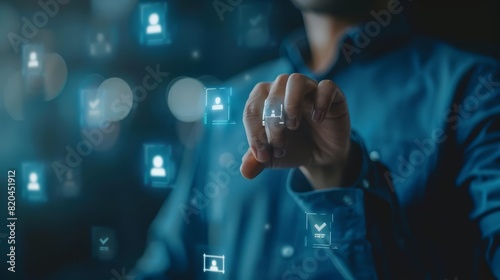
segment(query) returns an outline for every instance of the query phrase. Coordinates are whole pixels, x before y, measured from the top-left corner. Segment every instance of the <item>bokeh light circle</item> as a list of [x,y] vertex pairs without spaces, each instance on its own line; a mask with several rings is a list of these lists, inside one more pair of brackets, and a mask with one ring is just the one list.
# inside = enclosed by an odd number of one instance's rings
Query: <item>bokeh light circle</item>
[[133,102],[133,94],[131,89],[129,85],[123,80],[119,78],[114,77],[106,80],[98,87],[97,92],[97,97],[102,104],[104,111],[104,119],[114,122],[119,121],[125,118],[130,112],[132,108]]
[[24,99],[23,80],[22,73],[19,71],[13,74],[8,80],[4,89],[4,102],[5,108],[8,114],[15,120],[22,120],[24,117],[24,112],[23,107]]
[[184,122],[193,122],[202,118],[203,116],[205,106],[204,85],[198,80],[193,78],[183,77],[172,81],[167,89],[166,96],[167,94],[167,103],[170,110],[177,119]]
[[57,53],[48,53],[45,57],[45,73],[44,78],[45,90],[45,94],[44,99],[49,100],[53,99],[59,95],[63,89],[65,85],[67,80],[68,72],[65,60]]

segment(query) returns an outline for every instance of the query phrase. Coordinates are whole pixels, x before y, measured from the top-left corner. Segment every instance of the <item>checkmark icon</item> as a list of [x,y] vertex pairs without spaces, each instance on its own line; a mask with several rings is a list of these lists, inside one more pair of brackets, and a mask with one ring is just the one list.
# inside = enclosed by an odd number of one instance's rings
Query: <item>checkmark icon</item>
[[93,109],[98,105],[100,101],[98,100],[100,99],[95,99],[94,101],[90,101],[89,104],[89,106]]
[[259,14],[259,15],[255,17],[250,19],[250,23],[252,26],[256,26],[262,19],[262,15]]
[[324,222],[320,225],[322,226],[318,226],[317,224],[314,224],[314,227],[318,230],[316,231],[320,231],[325,227],[326,227],[327,224]]
[[109,237],[107,237],[104,239],[100,238],[99,240],[102,245],[104,245],[109,241]]

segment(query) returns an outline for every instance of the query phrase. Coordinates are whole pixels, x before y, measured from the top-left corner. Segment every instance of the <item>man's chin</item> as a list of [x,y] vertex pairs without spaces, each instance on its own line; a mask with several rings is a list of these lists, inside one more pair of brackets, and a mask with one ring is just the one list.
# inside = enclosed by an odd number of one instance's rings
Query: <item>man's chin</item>
[[339,17],[357,17],[365,15],[374,8],[374,0],[291,0],[297,8],[304,12],[312,12],[317,13],[328,14]]

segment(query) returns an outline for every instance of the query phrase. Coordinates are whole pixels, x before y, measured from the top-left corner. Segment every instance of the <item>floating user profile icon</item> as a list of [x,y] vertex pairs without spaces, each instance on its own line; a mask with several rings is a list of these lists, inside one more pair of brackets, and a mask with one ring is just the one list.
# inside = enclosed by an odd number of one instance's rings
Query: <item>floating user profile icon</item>
[[140,40],[141,44],[150,45],[160,45],[169,44],[171,40],[169,31],[167,27],[167,3],[155,2],[150,3],[139,3],[140,15],[140,23],[141,27],[140,36]]
[[175,169],[174,165],[171,159],[171,146],[166,145],[162,144],[144,144],[144,183],[146,186],[157,187],[168,187],[173,178],[174,169]]
[[45,167],[43,163],[37,162],[27,162],[22,165],[22,176],[24,188],[22,190],[22,195],[26,200],[31,201],[43,202],[47,200],[47,197],[45,187]]
[[220,124],[235,124],[234,118],[232,116],[231,106],[232,88],[230,87],[215,87],[213,88],[205,88],[205,116],[204,120],[205,124],[219,125]]
[[223,255],[211,255],[203,254],[204,264],[203,272],[208,272],[221,273],[224,274],[225,272],[225,256]]
[[268,125],[269,124],[273,123],[274,124],[284,125],[283,104],[280,103],[276,104],[270,104],[272,103],[268,101],[270,100],[265,100],[263,113],[262,120],[262,125],[265,126],[267,121]]
[[44,67],[44,57],[45,53],[43,45],[39,44],[27,44],[23,46],[22,52],[23,56],[23,72],[24,76],[38,76],[42,75]]

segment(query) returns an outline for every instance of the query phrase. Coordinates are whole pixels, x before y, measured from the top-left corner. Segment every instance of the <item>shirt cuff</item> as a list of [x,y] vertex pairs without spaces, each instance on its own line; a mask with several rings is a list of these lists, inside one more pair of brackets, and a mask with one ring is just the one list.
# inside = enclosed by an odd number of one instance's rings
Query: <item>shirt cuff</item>
[[364,200],[364,194],[362,188],[367,188],[369,183],[366,179],[370,163],[369,157],[359,136],[354,131],[351,135],[351,142],[359,152],[355,155],[361,160],[361,167],[357,176],[352,186],[337,187],[328,189],[316,190],[313,189],[307,179],[299,169],[292,169],[289,174],[287,184],[287,190],[291,196],[306,213],[324,213],[333,214],[332,233],[332,241],[362,239],[366,238],[366,234]]

